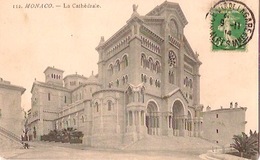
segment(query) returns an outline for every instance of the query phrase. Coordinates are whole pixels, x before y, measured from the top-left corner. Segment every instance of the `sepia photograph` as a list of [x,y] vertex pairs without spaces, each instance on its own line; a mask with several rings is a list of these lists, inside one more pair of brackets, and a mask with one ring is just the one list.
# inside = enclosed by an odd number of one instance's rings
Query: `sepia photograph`
[[114,0],[16,0],[10,1],[0,0],[0,160],[13,159],[37,159],[140,160],[248,160],[259,160],[259,154],[259,63],[259,0],[202,0],[198,1],[184,0],[126,0],[122,1]]

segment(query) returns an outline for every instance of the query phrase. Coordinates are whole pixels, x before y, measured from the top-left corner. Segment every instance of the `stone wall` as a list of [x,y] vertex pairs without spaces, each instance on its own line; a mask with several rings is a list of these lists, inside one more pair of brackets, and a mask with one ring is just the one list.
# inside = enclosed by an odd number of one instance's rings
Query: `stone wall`
[[1,126],[16,134],[17,135],[21,135],[23,130],[23,126],[22,122],[23,122],[24,115],[23,111],[21,107],[21,92],[16,90],[9,89],[3,88],[0,87],[0,107],[1,111],[0,120],[0,126]]

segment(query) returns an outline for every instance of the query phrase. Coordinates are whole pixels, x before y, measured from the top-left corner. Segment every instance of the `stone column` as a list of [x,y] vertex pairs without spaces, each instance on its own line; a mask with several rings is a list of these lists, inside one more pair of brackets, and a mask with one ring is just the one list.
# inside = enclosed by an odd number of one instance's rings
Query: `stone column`
[[119,133],[120,131],[119,118],[118,105],[118,99],[116,99],[116,113],[117,113],[116,117],[117,115],[116,120],[116,133]]
[[194,136],[194,126],[193,121],[192,119],[190,123],[191,131],[191,136]]
[[127,127],[126,132],[129,132],[130,124],[130,111],[127,110],[126,113],[128,114],[126,116],[127,120],[126,129]]
[[138,111],[138,121],[140,127],[141,125],[141,111]]
[[198,137],[198,125],[197,118],[195,122],[194,122],[195,136]]
[[141,118],[142,122],[142,126],[145,126],[145,118],[144,111],[141,111],[141,115],[142,119]]
[[[91,102],[90,101],[91,105],[91,110],[92,124],[92,131],[91,129],[92,133],[91,132],[92,136],[95,132],[94,131],[95,122],[94,124],[94,104]],[[84,115],[83,114],[83,116],[84,116]]]
[[169,126],[167,127],[172,128],[173,128],[172,123],[172,116],[166,116],[168,117],[168,121],[169,125],[168,123]]
[[132,111],[132,125],[135,126],[135,111]]
[[100,120],[101,118],[100,129],[101,133],[103,133],[103,112],[102,114],[103,110],[103,100],[101,100],[100,103],[101,103],[100,106]]
[[185,136],[185,118],[182,117],[181,120],[181,132],[182,136]]

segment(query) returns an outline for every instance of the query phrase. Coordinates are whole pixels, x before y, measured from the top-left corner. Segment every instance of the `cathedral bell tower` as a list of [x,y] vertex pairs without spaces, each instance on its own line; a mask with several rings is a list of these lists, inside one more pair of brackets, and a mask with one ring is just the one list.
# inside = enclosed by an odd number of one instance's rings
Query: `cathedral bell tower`
[[63,72],[65,71],[55,68],[54,69],[54,65],[53,67],[47,67],[44,72],[45,76],[45,81],[46,83],[60,86],[63,86]]

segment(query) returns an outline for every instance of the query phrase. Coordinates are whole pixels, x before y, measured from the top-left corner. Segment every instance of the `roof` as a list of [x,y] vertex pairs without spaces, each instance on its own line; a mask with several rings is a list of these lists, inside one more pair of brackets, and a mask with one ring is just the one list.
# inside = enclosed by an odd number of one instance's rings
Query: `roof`
[[86,80],[88,79],[88,78],[82,75],[76,74],[71,74],[66,76],[65,75],[64,80],[70,77],[75,77],[82,78]]
[[186,103],[190,103],[189,102],[185,96],[184,95],[180,88],[176,88],[176,89],[170,92],[162,98],[168,98],[177,93],[177,92],[181,92],[180,93],[186,102]]
[[63,73],[64,71],[60,69],[54,68],[54,66],[52,67],[48,66],[44,71],[43,73],[45,73],[47,70],[52,69],[50,70],[55,70]]
[[26,89],[20,86],[12,85],[9,83],[1,83],[0,81],[0,88],[10,89],[13,90],[20,91],[22,95],[24,93]]
[[31,94],[35,86],[39,86],[48,88],[55,89],[67,92],[68,92],[72,91],[62,86],[55,85],[50,83],[46,83],[38,81],[35,81],[33,84],[31,91]]
[[113,45],[112,41],[116,41],[116,40],[120,39],[120,36],[125,34],[131,31],[129,25],[127,24],[125,25],[121,28],[113,35],[107,40],[99,44],[96,48],[96,50],[99,50],[100,47],[106,47],[111,45],[112,43]]
[[[145,19],[148,20],[148,19],[155,20],[160,20],[161,22],[162,23],[165,18],[164,16],[159,15],[160,12],[166,9],[170,9],[174,8],[178,14],[180,18],[180,21],[184,27],[187,23],[188,23],[186,18],[183,13],[178,3],[170,2],[165,1],[165,2],[160,5],[156,7],[144,16],[140,16],[137,12],[135,14],[135,11],[127,22],[127,24],[122,27],[114,34],[107,40],[105,42],[103,37],[100,39],[102,39],[99,44],[96,48],[96,50],[99,50],[101,48],[105,48],[109,46],[121,38],[121,37],[129,32],[131,32],[129,23],[132,21],[135,21],[140,23],[143,27],[150,29],[145,25],[144,21]],[[158,33],[156,33],[156,34],[152,31],[155,35],[156,36],[162,39]]]
[[235,108],[222,108],[208,111],[204,111],[203,113],[216,113],[216,112],[220,113],[221,112],[232,111],[245,110],[246,112],[247,108],[245,107],[239,107]]
[[188,24],[188,22],[178,3],[165,1],[165,3],[164,1],[161,5],[157,6],[145,15],[148,16],[154,16],[159,15],[157,14],[161,12],[165,9],[171,8],[175,8],[178,13],[179,17],[180,16],[182,24],[184,25]]

